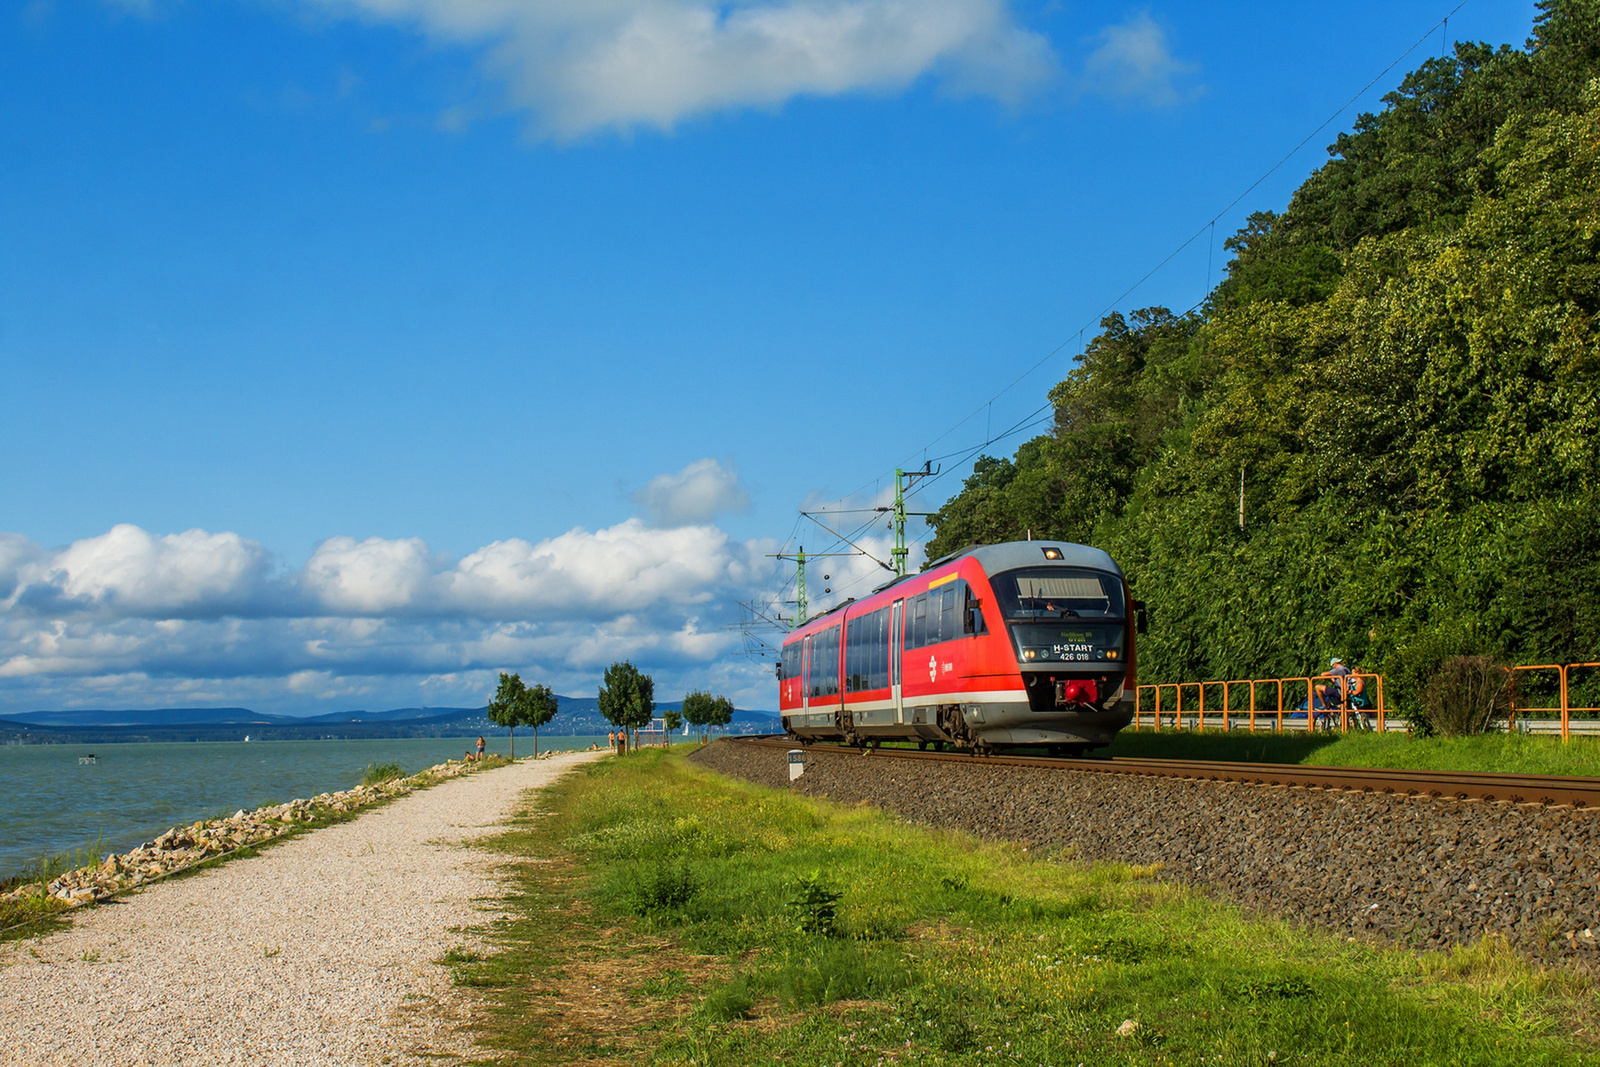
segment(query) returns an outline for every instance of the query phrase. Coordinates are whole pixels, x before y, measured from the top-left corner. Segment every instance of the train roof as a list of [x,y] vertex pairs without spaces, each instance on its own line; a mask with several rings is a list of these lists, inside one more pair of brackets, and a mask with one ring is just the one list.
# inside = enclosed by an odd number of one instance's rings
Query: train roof
[[[899,584],[914,580],[935,568],[969,557],[974,558],[988,575],[1025,567],[1057,565],[1082,567],[1107,571],[1121,576],[1122,571],[1109,554],[1100,549],[1076,543],[1044,540],[1029,540],[986,545],[973,545],[933,561],[921,571],[896,578],[875,588],[873,595]],[[846,608],[857,601],[851,598],[808,620],[799,631]],[[1048,547],[1059,551],[1060,559],[1048,559],[1043,552]]]

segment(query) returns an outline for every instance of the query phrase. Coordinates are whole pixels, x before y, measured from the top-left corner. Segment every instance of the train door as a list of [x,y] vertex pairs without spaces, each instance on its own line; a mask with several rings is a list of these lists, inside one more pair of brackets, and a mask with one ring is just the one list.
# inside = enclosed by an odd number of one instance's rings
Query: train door
[[894,720],[896,724],[904,724],[904,714],[901,678],[902,648],[903,644],[902,637],[904,618],[904,599],[894,601],[892,608],[890,634],[890,674],[891,696],[894,706]]
[[[809,712],[810,704],[811,640],[809,635],[802,639],[801,705],[803,712]],[[802,717],[802,722],[809,724],[809,715]]]

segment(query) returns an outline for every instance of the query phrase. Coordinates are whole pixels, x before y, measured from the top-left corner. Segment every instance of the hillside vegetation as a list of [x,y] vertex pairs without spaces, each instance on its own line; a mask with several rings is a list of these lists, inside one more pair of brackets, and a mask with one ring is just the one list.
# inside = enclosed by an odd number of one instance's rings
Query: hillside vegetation
[[[1600,630],[1600,395],[1600,1],[1545,0],[1525,49],[1464,43],[1408,75],[1378,114],[1363,114],[1281,213],[1259,212],[1229,242],[1229,272],[1199,312],[1180,316],[1160,307],[1109,317],[1073,372],[1052,390],[1055,426],[1007,458],[982,457],[964,488],[936,515],[930,559],[971,543],[1044,536],[1099,545],[1117,558],[1150,608],[1151,630],[1141,649],[1141,676],[1164,680],[1304,674],[1334,654],[1386,673],[1403,703],[1443,655],[1482,651],[1520,664],[1595,660]],[[1240,471],[1244,474],[1245,519],[1239,526]]]

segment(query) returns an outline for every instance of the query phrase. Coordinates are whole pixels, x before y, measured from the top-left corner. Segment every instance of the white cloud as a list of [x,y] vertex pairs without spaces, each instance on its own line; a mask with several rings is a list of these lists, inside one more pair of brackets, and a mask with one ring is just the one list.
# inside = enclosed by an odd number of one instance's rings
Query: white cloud
[[1052,76],[1056,62],[1047,40],[1017,24],[1006,0],[408,0],[306,0],[326,9],[412,26],[435,40],[484,48],[486,65],[506,82],[513,104],[533,111],[540,131],[566,140],[601,129],[671,128],[691,116],[745,107],[775,107],[797,96],[899,91],[926,75],[937,75],[957,91],[1013,100]]
[[272,593],[270,557],[258,543],[231,533],[211,534],[198,529],[157,538],[136,526],[121,523],[103,535],[78,541],[56,553],[46,553],[15,535],[6,535],[0,546],[0,590],[7,592],[0,609],[50,613],[91,611],[114,615],[153,617],[204,617],[225,614],[248,614],[265,610]]
[[0,701],[13,710],[51,706],[143,706],[225,702],[285,710],[415,703],[477,702],[500,669],[519,669],[557,685],[588,691],[603,665],[627,656],[656,671],[666,694],[679,678],[703,679],[719,658],[736,647],[733,604],[771,576],[770,544],[735,541],[716,526],[701,524],[658,529],[634,519],[600,530],[575,529],[536,543],[514,538],[495,542],[456,561],[433,553],[422,539],[329,538],[296,570],[277,569],[261,546],[236,534],[199,531],[158,537],[130,524],[52,551],[18,535],[0,535]]
[[358,542],[350,537],[334,537],[319,544],[305,567],[301,583],[319,606],[331,614],[379,615],[416,606],[426,599],[435,568],[427,544],[418,538],[389,540],[373,537]]
[[741,487],[736,473],[713,459],[705,458],[691,463],[676,473],[658,475],[643,488],[635,492],[632,498],[657,526],[679,526],[710,521],[720,513],[747,511],[750,505],[749,494]]
[[1144,11],[1123,23],[1105,28],[1097,36],[1098,46],[1084,64],[1084,88],[1103,96],[1128,99],[1159,106],[1178,103],[1192,95],[1193,90],[1179,89],[1180,81],[1198,70],[1195,65],[1179,60],[1173,55],[1165,30]]

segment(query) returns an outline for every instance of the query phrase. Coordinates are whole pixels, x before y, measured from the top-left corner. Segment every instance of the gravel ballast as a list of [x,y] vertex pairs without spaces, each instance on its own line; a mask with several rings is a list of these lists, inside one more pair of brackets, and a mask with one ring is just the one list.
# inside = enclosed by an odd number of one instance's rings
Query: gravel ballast
[[574,753],[475,774],[411,794],[353,820],[292,839],[263,853],[151,888],[74,916],[72,927],[42,938],[0,945],[0,1062],[7,1064],[238,1064],[337,1065],[451,1062],[470,1051],[471,1041],[458,1024],[464,1004],[437,957],[465,938],[451,930],[484,921],[477,900],[498,894],[489,856],[460,846],[510,813],[521,791],[545,785],[594,753]]
[[986,838],[1056,848],[1070,858],[1162,865],[1161,876],[1219,890],[1236,902],[1356,936],[1390,939],[1419,947],[1452,947],[1497,932],[1542,958],[1566,957],[1590,969],[1600,969],[1600,812],[1127,776],[948,761],[920,761],[875,754],[808,752],[806,771],[791,787],[785,750],[718,741],[690,757],[710,769],[754,782],[846,803],[866,802],[923,825],[961,829]]

